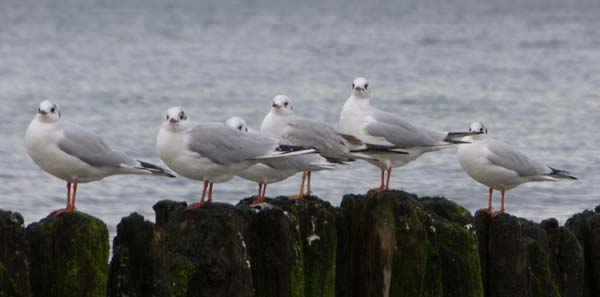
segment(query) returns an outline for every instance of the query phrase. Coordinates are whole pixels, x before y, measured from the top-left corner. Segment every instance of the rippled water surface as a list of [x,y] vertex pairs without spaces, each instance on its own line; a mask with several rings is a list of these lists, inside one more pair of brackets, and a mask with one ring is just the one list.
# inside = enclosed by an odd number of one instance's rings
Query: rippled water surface
[[[155,137],[168,106],[181,105],[195,121],[221,121],[234,114],[245,118],[251,126],[258,128],[275,94],[286,93],[293,99],[296,113],[337,125],[338,114],[350,91],[351,80],[358,75],[369,78],[373,105],[399,114],[412,121],[441,129],[464,130],[473,119],[486,122],[490,135],[513,144],[531,156],[581,177],[581,181],[523,185],[507,194],[507,211],[536,220],[554,216],[563,221],[571,214],[599,204],[600,177],[600,7],[582,2],[573,7],[558,0],[549,6],[530,1],[517,5],[477,1],[450,1],[442,6],[424,1],[394,1],[296,4],[260,0],[229,3],[198,1],[157,2],[149,1],[0,1],[0,208],[20,211],[28,222],[36,221],[65,204],[65,183],[41,171],[30,159],[24,145],[24,133],[42,98],[51,98],[61,105],[63,118],[90,127],[113,146],[143,160],[161,163],[154,150]],[[78,208],[106,220],[113,235],[120,218],[136,211],[153,220],[152,205],[161,198],[194,202],[199,198],[202,184],[185,178],[165,179],[143,176],[116,176],[78,187]],[[421,195],[443,195],[473,210],[486,206],[487,189],[467,177],[461,170],[453,149],[429,154],[394,172],[392,186]],[[314,174],[315,194],[337,206],[345,193],[362,193],[378,184],[379,171],[361,162],[332,172]],[[215,200],[233,203],[258,191],[255,184],[237,178],[215,188]],[[299,175],[268,188],[268,196],[297,193]]]

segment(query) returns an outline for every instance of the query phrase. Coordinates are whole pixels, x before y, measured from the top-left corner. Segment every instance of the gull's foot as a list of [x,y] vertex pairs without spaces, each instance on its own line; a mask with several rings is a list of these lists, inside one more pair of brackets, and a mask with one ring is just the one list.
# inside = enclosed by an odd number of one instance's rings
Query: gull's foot
[[386,190],[386,188],[384,187],[376,187],[378,188],[373,188],[367,191],[369,192],[366,193],[380,193]]
[[482,211],[488,214],[488,216],[492,216],[493,214],[494,213],[492,208],[481,208],[483,209],[479,209],[479,211]]
[[209,202],[199,202],[197,203],[193,203],[187,206],[185,210],[188,210],[201,208],[205,207],[208,203]]
[[491,218],[494,218],[500,215],[500,214],[504,214],[505,213],[504,209],[502,209],[498,211],[493,213],[491,216]]
[[71,208],[59,209],[52,212],[51,215],[55,216],[55,217],[69,212],[73,212],[76,211],[76,208],[72,207],[74,208]]
[[303,194],[298,194],[296,195],[289,195],[288,198],[294,200],[302,199],[306,196]]
[[253,199],[251,203],[249,204],[252,205],[256,205],[264,203],[266,203],[266,198],[264,197],[258,197],[260,198]]

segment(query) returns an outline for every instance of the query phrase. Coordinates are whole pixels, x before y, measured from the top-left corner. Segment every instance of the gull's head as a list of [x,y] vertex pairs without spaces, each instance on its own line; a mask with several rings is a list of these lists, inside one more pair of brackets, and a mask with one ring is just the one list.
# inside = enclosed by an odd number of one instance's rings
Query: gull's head
[[352,90],[352,96],[360,98],[368,98],[370,90],[368,88],[368,82],[365,78],[361,77],[360,77],[353,79]]
[[278,114],[283,115],[289,115],[293,113],[292,103],[290,98],[284,95],[278,95],[273,98],[272,107],[272,111]]
[[478,121],[471,123],[469,127],[469,132],[474,133],[483,134],[487,134],[487,129],[482,122]]
[[225,123],[231,127],[245,133],[248,132],[248,127],[246,123],[242,118],[236,116],[229,118]]
[[166,123],[167,127],[169,127],[173,129],[177,129],[184,126],[188,123],[188,118],[183,108],[179,107],[172,107],[167,110],[165,125]]
[[55,122],[59,120],[61,116],[61,113],[59,109],[58,105],[49,100],[44,100],[39,104],[37,113],[36,117],[41,120],[45,122]]

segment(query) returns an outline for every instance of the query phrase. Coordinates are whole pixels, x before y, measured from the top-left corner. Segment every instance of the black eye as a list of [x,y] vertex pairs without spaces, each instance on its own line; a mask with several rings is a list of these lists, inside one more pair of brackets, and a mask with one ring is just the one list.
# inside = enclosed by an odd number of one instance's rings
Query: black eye
[[184,112],[180,112],[179,115],[179,117],[182,121],[185,117],[185,116]]
[[355,84],[353,82],[352,86],[353,90],[355,88]]
[[285,101],[284,106],[288,106],[288,102],[286,102]]
[[243,130],[243,126],[239,125],[241,126],[238,126],[238,128],[240,131]]
[[55,108],[53,106],[51,109],[51,113],[54,113],[55,112]]
[[166,115],[166,120],[169,120],[169,115]]
[[368,84],[365,84],[365,89],[369,88],[368,87]]

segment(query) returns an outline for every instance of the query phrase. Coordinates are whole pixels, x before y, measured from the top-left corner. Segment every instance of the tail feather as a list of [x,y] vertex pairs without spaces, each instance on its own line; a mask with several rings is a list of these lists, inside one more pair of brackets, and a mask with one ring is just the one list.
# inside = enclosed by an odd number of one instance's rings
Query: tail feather
[[549,166],[548,167],[553,171],[550,173],[546,175],[556,178],[569,179],[575,180],[578,180],[578,178],[574,176],[573,176],[567,171],[553,168]]
[[280,149],[284,146],[281,146],[277,149],[278,153],[274,154],[270,154],[256,157],[249,160],[259,161],[275,159],[286,157],[301,155],[316,153],[318,152],[314,149],[310,148],[297,149],[297,147],[295,146],[290,146],[295,148],[290,150]]
[[171,173],[171,172],[159,166],[149,163],[143,161],[137,160],[140,164],[142,166],[138,168],[141,169],[145,170],[149,172],[153,175],[165,176],[173,178],[176,176]]

